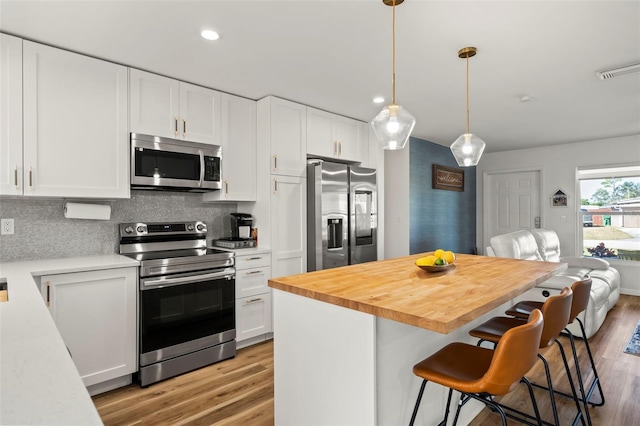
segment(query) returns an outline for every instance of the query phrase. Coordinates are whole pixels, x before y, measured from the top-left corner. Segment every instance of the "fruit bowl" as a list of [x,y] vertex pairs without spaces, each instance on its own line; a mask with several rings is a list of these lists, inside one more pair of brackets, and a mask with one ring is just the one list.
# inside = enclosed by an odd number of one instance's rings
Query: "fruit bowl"
[[446,265],[434,265],[430,266],[422,265],[424,266],[419,265],[415,265],[417,266],[423,270],[429,272],[440,272],[445,271],[454,267],[456,265],[454,264],[448,264]]

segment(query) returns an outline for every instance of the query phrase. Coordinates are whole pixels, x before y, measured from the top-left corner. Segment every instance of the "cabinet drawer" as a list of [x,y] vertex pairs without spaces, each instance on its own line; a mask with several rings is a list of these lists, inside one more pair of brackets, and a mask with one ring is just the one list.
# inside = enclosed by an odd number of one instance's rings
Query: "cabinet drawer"
[[271,294],[271,292],[236,300],[236,340],[239,342],[243,340],[272,332]]
[[266,267],[249,269],[236,271],[236,293],[235,298],[237,299],[264,293],[269,291],[268,280],[270,277],[270,267]]
[[270,266],[271,261],[271,257],[269,253],[264,254],[260,254],[241,256],[236,256],[236,269],[239,270],[260,267]]

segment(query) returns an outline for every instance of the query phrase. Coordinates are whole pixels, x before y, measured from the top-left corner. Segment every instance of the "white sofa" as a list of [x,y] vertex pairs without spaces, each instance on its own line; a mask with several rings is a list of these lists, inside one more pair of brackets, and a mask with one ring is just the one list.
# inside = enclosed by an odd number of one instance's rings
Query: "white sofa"
[[[618,271],[610,266],[608,262],[599,258],[571,257],[561,257],[559,240],[555,231],[546,229],[518,230],[511,233],[492,237],[487,252],[488,256],[567,263],[568,267],[556,275],[520,296],[518,300],[535,300],[544,301],[547,297],[559,293],[564,286],[570,287],[572,283],[588,275],[592,278],[591,296],[586,311],[580,315],[588,338],[597,332],[604,320],[608,311],[617,303],[620,293],[620,276]],[[568,327],[574,335],[582,336],[578,323],[575,322]]]

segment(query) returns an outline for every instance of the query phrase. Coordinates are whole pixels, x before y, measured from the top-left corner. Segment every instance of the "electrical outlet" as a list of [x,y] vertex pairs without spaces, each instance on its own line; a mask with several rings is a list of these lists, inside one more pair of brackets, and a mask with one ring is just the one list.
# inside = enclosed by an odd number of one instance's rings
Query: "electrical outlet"
[[14,233],[14,219],[1,219],[0,222],[0,234],[3,235],[13,235]]

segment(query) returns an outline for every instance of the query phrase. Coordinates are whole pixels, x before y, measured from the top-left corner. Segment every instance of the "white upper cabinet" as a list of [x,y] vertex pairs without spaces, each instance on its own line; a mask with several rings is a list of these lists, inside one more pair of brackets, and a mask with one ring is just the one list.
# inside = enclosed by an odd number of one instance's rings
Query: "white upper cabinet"
[[222,180],[223,184],[221,190],[203,194],[203,201],[256,201],[256,170],[257,164],[256,141],[256,101],[226,94],[221,94],[221,133],[222,159]]
[[126,67],[24,40],[23,45],[23,183],[25,196],[50,196],[96,198],[129,198],[129,177],[128,123],[127,116],[128,72]]
[[151,73],[135,69],[130,69],[130,124],[131,132],[212,144],[220,144],[220,99],[221,93],[214,90],[186,83]]
[[360,151],[368,144],[368,134],[365,123],[320,110],[308,107],[307,110],[307,153],[312,156],[315,155],[330,158],[351,161],[365,161],[366,154]]
[[262,117],[267,123],[268,133],[267,137],[269,141],[271,155],[270,162],[271,174],[304,177],[306,173],[307,133],[306,128],[306,106],[274,97],[268,97],[260,101],[265,112]]
[[0,33],[0,195],[21,195],[23,189],[22,132],[22,39]]

